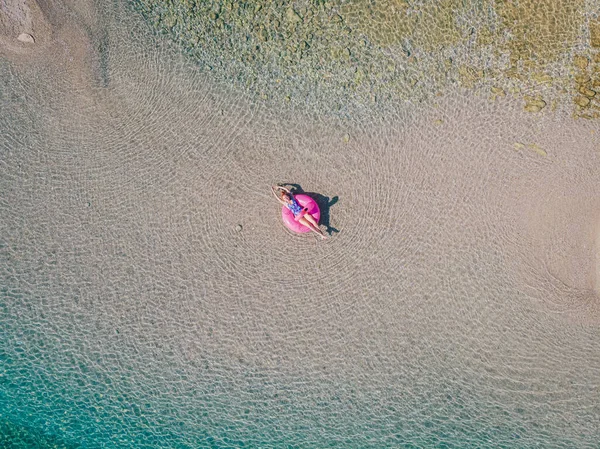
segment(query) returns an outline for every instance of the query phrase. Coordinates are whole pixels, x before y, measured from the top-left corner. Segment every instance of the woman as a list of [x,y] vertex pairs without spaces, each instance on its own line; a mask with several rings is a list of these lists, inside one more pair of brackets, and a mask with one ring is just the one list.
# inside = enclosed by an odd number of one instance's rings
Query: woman
[[[308,209],[301,206],[294,197],[290,190],[284,187],[278,186],[272,186],[271,188],[273,193],[277,200],[286,206],[293,214],[296,221],[307,227],[312,231],[320,235],[322,239],[328,238],[327,237],[318,226],[318,223],[312,215],[308,213]],[[279,190],[283,190],[281,197],[279,197],[277,191]]]

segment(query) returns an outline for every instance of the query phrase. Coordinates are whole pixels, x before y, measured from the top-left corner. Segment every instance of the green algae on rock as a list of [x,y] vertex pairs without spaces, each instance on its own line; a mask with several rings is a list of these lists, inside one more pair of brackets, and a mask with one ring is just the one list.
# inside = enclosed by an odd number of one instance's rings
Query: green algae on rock
[[542,110],[546,105],[546,103],[543,99],[539,97],[526,96],[524,97],[525,103],[524,110],[528,112],[538,112]]
[[[154,28],[170,36],[200,65],[220,78],[232,81],[265,101],[316,106],[318,110],[336,113],[384,102],[397,104],[401,100],[424,100],[456,83],[467,88],[494,87],[513,93],[523,90],[535,95],[544,89],[544,95],[560,96],[560,92],[570,88],[573,70],[588,70],[593,56],[591,49],[600,46],[600,21],[585,20],[586,3],[582,0],[526,0],[519,2],[504,0],[444,0],[434,3],[421,0],[383,0],[375,2],[363,0],[236,1],[232,0],[133,0],[133,4],[146,18]],[[546,105],[528,103],[527,110],[540,111]],[[589,38],[582,37],[581,29],[587,29]]]

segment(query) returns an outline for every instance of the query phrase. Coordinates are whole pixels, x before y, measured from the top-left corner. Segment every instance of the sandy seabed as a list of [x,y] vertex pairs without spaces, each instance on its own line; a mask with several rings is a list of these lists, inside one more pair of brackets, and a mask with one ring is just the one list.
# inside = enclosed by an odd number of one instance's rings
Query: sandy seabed
[[[529,115],[509,97],[492,102],[471,92],[453,91],[429,106],[406,103],[394,114],[367,124],[264,107],[226,86],[216,85],[156,38],[125,8],[62,5],[63,10],[38,11],[28,2],[34,25],[36,13],[46,20],[33,45],[17,41],[6,26],[0,66],[0,239],[1,323],[0,411],[6,422],[87,447],[336,447],[597,447],[600,391],[599,286],[600,145],[597,123],[573,119],[562,111]],[[326,241],[286,232],[268,186],[285,181],[320,195],[332,237]]]

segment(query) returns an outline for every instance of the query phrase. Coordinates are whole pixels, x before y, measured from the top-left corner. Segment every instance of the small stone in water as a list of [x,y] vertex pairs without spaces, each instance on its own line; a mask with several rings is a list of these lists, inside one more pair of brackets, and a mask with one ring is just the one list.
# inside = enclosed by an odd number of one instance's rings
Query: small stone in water
[[585,107],[589,105],[590,101],[590,99],[586,97],[582,96],[577,96],[574,100],[574,101],[577,105],[581,107]]
[[596,92],[583,86],[579,88],[579,92],[587,97],[592,98],[596,95]]
[[26,33],[22,33],[16,38],[20,41],[26,43],[31,43],[31,44],[35,43],[34,37],[30,34]]
[[527,112],[537,112],[541,111],[542,108],[538,105],[532,104],[527,104],[526,106],[525,104],[524,110]]
[[525,100],[526,104],[524,108],[525,111],[530,112],[538,112],[543,109],[546,105],[546,102],[540,98],[525,96]]
[[547,152],[536,144],[534,143],[532,144],[528,144],[527,147],[533,150],[541,156],[547,156]]

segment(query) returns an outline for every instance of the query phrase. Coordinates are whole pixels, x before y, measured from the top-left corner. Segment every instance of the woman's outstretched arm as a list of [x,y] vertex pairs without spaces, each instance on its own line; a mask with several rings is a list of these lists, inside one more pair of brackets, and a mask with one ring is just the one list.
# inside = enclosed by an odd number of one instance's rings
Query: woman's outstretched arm
[[[273,186],[271,186],[271,190],[276,199],[283,204],[285,204],[285,202],[278,196],[276,192],[276,188]],[[289,194],[289,190],[286,189],[278,186],[277,188],[280,189],[286,190]]]

